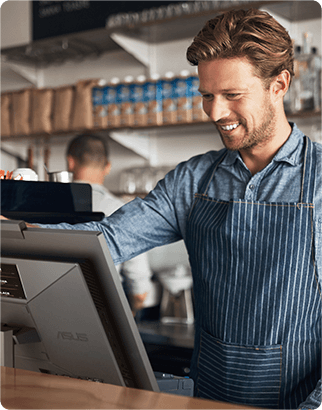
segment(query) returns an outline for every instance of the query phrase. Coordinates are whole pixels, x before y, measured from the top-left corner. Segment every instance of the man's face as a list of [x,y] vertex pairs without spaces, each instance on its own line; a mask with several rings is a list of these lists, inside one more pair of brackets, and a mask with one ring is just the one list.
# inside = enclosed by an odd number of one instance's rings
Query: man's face
[[206,113],[215,124],[221,136],[223,142],[226,147],[231,150],[245,150],[250,149],[256,146],[263,146],[273,138],[276,122],[275,108],[271,99],[271,91],[265,89],[261,80],[254,75],[252,66],[245,57],[243,58],[221,59],[199,63],[198,68],[200,83],[200,91],[203,97],[203,108]]

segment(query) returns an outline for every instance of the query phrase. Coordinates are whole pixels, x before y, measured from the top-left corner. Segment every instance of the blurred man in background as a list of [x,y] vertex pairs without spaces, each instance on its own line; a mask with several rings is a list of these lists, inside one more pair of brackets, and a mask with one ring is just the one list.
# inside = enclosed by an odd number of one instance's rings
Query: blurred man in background
[[[67,148],[66,155],[68,170],[73,173],[74,182],[87,183],[91,185],[92,189],[92,212],[103,212],[106,216],[110,215],[125,203],[114,195],[103,185],[106,176],[110,173],[111,167],[109,160],[109,155],[108,146],[106,140],[97,135],[85,134],[81,134],[72,139]],[[151,280],[152,274],[147,255],[142,254],[116,267],[121,273],[124,287],[126,292],[133,312],[135,313],[141,310],[144,306],[144,302],[152,288],[152,284]]]

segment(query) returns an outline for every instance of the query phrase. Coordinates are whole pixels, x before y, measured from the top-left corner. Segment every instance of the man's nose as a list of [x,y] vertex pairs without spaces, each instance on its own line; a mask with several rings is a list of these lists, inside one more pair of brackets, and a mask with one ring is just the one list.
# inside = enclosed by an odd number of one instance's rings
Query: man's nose
[[230,113],[228,102],[220,98],[214,98],[213,100],[208,102],[204,104],[204,109],[207,114],[212,121],[216,122],[227,117],[229,117]]

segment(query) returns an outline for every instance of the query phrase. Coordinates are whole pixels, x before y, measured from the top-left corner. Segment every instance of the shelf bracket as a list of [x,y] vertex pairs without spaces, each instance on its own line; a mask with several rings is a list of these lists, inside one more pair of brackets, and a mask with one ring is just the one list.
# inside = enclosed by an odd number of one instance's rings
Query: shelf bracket
[[133,56],[146,67],[149,67],[150,63],[150,56],[149,49],[151,46],[145,41],[124,34],[118,33],[111,33],[111,38],[126,51]]
[[127,148],[134,152],[138,155],[150,162],[151,156],[151,147],[149,135],[142,132],[138,133],[130,129],[125,129],[119,132],[117,131],[113,131],[109,134],[112,139]]
[[39,74],[36,68],[28,67],[18,64],[20,65],[10,62],[5,61],[7,62],[2,63],[2,70],[8,69],[11,70],[25,80],[32,84],[36,86],[40,86],[39,82],[40,78],[39,79]]

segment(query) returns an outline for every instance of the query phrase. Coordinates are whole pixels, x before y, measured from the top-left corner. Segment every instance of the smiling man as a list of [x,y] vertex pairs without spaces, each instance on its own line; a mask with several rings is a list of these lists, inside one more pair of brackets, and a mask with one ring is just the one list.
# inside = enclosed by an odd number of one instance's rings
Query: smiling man
[[[253,173],[259,171],[267,165],[281,146],[286,141],[292,130],[287,120],[283,107],[283,98],[289,87],[293,70],[293,60],[287,61],[289,69],[281,69],[277,76],[273,74],[269,81],[261,76],[258,66],[253,65],[258,63],[242,51],[234,57],[224,58],[224,54],[220,54],[216,59],[202,59],[198,64],[198,69],[200,81],[200,91],[203,97],[203,106],[206,113],[214,122],[226,147],[231,150],[239,150],[244,162]],[[194,48],[200,46],[198,37],[188,51],[188,59],[194,63]],[[242,42],[247,34],[242,32],[237,36],[236,43]],[[283,46],[292,47],[288,40]],[[261,63],[266,65],[267,62],[263,58]],[[235,45],[232,39],[231,51]]]
[[320,258],[321,250],[321,195],[321,146],[310,142],[285,115],[283,100],[293,77],[293,51],[292,42],[286,30],[268,14],[254,10],[228,12],[207,22],[188,49],[187,58],[193,65],[197,65],[204,110],[216,127],[227,150],[216,157],[204,182],[199,186],[188,222],[189,231],[195,241],[189,246],[193,270],[198,272],[197,288],[210,306],[202,308],[204,315],[197,326],[194,377],[198,383],[198,395],[267,407],[298,408],[311,391],[311,398],[303,406],[317,407],[321,401],[320,391],[321,337],[321,262]]
[[[287,71],[281,74],[275,81],[276,93],[272,93],[264,88],[262,80],[254,75],[253,67],[246,57],[241,58],[221,59],[208,62],[201,62],[198,66],[200,81],[200,91],[203,97],[204,111],[214,122],[222,138],[223,143],[228,149],[246,152],[257,146],[262,148],[274,140],[278,141],[277,148],[281,141],[279,136],[283,136],[285,142],[285,133],[287,137],[292,131],[280,106],[283,102],[283,96],[287,90],[290,77]],[[279,122],[284,125],[283,129],[278,129]]]
[[195,396],[267,408],[317,408],[321,402],[321,280],[322,206],[321,145],[312,142],[294,124],[287,121],[283,106],[283,100],[294,74],[292,41],[285,29],[268,14],[257,10],[233,10],[211,19],[195,38],[187,53],[188,60],[198,67],[204,109],[220,133],[225,148],[194,157],[176,167],[143,199],[137,198],[100,222],[75,225],[61,224],[53,228],[98,230],[103,232],[115,263],[120,263],[152,248],[183,239],[188,250],[194,281],[195,313],[195,343],[190,375],[195,380]]

